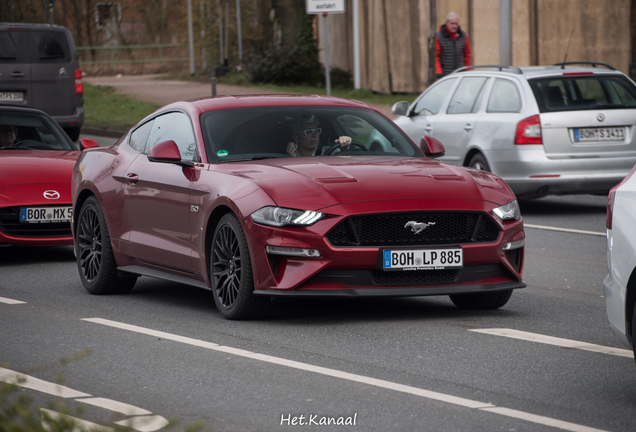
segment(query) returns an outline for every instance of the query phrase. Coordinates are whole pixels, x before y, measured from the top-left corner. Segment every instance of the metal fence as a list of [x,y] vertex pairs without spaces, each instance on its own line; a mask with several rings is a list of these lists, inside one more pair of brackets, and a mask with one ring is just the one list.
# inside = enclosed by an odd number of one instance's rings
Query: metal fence
[[[160,44],[138,45],[95,46],[77,47],[77,51],[80,53],[82,65],[90,66],[95,65],[110,65],[112,71],[114,71],[116,65],[145,64],[152,63],[156,63],[162,66],[166,63],[179,62],[187,62],[190,60],[189,56],[181,57],[174,57],[175,54],[180,55],[182,50],[187,54],[188,43],[182,43],[180,44]],[[84,54],[86,52],[98,52],[94,60],[86,60]],[[164,50],[167,51],[169,56],[166,56]]]

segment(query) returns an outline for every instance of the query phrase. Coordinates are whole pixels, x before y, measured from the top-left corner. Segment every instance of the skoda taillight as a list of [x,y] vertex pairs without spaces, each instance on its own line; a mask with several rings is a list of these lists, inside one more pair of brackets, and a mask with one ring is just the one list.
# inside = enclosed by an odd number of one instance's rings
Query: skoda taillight
[[539,114],[524,119],[519,122],[516,129],[515,139],[514,143],[517,145],[532,144],[542,144],[542,134]]

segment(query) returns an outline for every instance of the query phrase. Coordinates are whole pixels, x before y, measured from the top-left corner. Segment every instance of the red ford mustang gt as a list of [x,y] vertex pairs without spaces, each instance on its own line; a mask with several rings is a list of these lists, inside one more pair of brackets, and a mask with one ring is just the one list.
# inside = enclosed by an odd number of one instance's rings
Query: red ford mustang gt
[[[507,304],[513,289],[521,288],[525,234],[517,202],[507,183],[491,173],[448,165],[432,158],[444,154],[442,144],[425,136],[418,148],[393,122],[363,103],[319,96],[248,96],[207,98],[171,104],[148,116],[112,147],[87,150],[80,155],[72,175],[73,231],[80,278],[88,291],[94,294],[121,293],[132,289],[138,276],[151,276],[211,289],[218,310],[228,319],[256,318],[270,310],[272,297],[331,296],[408,296],[447,295],[460,308],[493,309]],[[375,146],[371,141],[380,135],[389,146]]]
[[10,245],[52,246],[73,244],[71,229],[71,184],[72,171],[80,152],[76,146],[50,116],[39,110],[15,107],[0,106],[0,246]]

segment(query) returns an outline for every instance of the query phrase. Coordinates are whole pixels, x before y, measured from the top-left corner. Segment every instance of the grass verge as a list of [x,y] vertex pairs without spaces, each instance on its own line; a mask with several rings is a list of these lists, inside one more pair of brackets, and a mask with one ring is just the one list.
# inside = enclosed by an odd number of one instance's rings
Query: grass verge
[[[338,88],[332,87],[331,95],[337,97],[356,100],[371,104],[379,104],[392,105],[399,101],[404,101],[413,102],[419,94],[395,94],[387,95],[374,93],[368,89]],[[221,84],[225,84],[256,88],[260,90],[271,90],[302,94],[309,94],[326,95],[326,86],[320,86],[316,87],[310,86],[279,86],[271,84],[254,84],[249,82],[244,73],[236,71],[232,71],[225,76],[216,81]],[[203,73],[198,73],[192,76],[187,72],[173,73],[160,76],[156,79],[192,81],[206,83],[210,82],[207,74]]]
[[140,120],[158,108],[159,105],[141,102],[129,97],[115,93],[115,88],[106,86],[96,86],[84,83],[85,115],[84,126],[98,128],[126,131]]

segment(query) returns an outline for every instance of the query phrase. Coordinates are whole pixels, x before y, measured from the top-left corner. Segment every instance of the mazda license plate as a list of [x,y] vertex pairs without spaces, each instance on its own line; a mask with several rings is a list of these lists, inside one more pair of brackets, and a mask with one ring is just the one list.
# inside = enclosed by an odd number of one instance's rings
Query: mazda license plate
[[72,215],[72,206],[66,207],[22,207],[20,210],[20,221],[28,223],[61,222],[70,222]]
[[381,250],[383,261],[382,268],[386,271],[430,270],[449,269],[458,269],[463,267],[463,250],[460,248],[436,248],[432,249],[413,249]]

